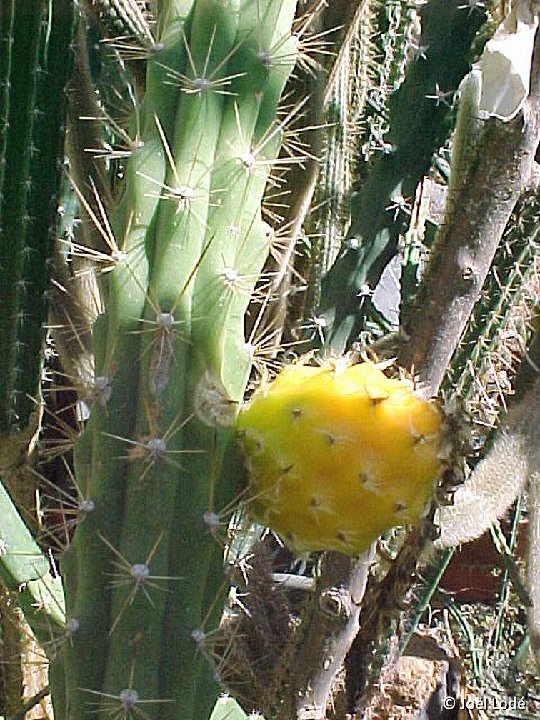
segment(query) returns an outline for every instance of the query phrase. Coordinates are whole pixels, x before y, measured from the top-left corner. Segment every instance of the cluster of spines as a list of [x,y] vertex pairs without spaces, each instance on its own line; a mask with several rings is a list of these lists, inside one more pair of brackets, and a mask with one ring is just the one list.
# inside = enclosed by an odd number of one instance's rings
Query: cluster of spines
[[132,38],[143,47],[153,44],[152,34],[147,15],[142,7],[143,3],[136,0],[95,0],[89,4],[89,9],[94,9],[103,23],[110,31],[113,36],[120,34],[128,38]]
[[92,504],[61,561],[67,594],[67,613],[76,628],[63,652],[68,712],[82,717],[98,705],[102,711],[165,717],[206,717],[214,698],[216,682],[208,665],[209,647],[226,584],[218,527],[234,509],[238,491],[229,444],[232,421],[249,375],[251,355],[244,341],[244,315],[269,250],[268,231],[260,216],[261,199],[282,140],[285,121],[275,120],[279,99],[297,57],[297,44],[290,33],[295,3],[251,0],[178,2],[157,18],[156,33],[160,46],[149,56],[145,95],[140,114],[140,143],[126,164],[125,192],[111,221],[101,218],[111,247],[119,248],[107,275],[107,313],[95,323],[96,396],[85,431],[75,450],[75,464],[81,495]]
[[357,9],[353,22],[343,41],[343,47],[335,61],[325,93],[325,118],[328,125],[325,132],[321,171],[318,186],[318,200],[320,204],[317,220],[317,232],[323,234],[321,265],[320,271],[325,272],[334,260],[347,224],[349,198],[352,188],[352,169],[360,131],[359,120],[363,115],[371,85],[372,67],[375,63],[374,48],[371,38],[374,33],[373,11],[370,3],[365,3]]
[[361,179],[364,175],[370,162],[378,155],[383,155],[391,149],[386,136],[390,128],[389,120],[388,99],[404,81],[406,62],[418,52],[414,45],[413,33],[414,23],[417,19],[418,11],[416,4],[406,0],[400,0],[396,2],[382,3],[377,1],[370,3],[375,31],[370,38],[372,56],[376,60],[370,64],[370,76],[369,101],[366,105],[361,121],[358,141],[359,159],[358,174]]

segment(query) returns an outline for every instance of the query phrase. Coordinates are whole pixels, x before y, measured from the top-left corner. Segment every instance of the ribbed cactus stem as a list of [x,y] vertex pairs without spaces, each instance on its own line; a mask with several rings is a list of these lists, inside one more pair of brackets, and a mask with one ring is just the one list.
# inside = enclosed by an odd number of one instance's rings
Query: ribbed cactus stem
[[148,64],[147,91],[143,101],[141,145],[127,162],[125,190],[111,225],[119,252],[108,281],[107,312],[95,328],[96,377],[106,377],[107,397],[95,406],[76,453],[79,485],[88,484],[94,509],[77,530],[64,564],[69,613],[79,624],[65,655],[70,711],[81,718],[97,704],[105,714],[114,710],[128,715],[144,709],[145,718],[208,718],[218,687],[210,662],[211,643],[227,583],[222,567],[223,555],[211,517],[226,518],[239,493],[234,454],[229,451],[233,420],[249,376],[251,357],[244,342],[244,316],[269,250],[268,233],[260,213],[263,192],[281,143],[282,127],[276,119],[278,101],[295,62],[297,48],[290,35],[296,4],[271,0],[198,0],[165,7],[157,18],[157,42]]
[[0,290],[0,338],[3,349],[0,360],[0,432],[25,427],[33,410],[39,386],[46,305],[45,293],[49,277],[57,206],[57,194],[60,180],[59,166],[63,150],[63,115],[65,107],[65,89],[70,69],[70,55],[65,54],[73,35],[74,15],[71,3],[63,0],[44,12],[42,3],[33,1],[23,4],[9,1],[2,6],[0,47],[2,72],[0,98],[0,147],[2,151],[0,173],[0,263],[3,279]]
[[341,353],[357,340],[363,326],[365,289],[374,290],[385,266],[396,252],[399,235],[407,231],[399,208],[405,199],[413,196],[417,184],[430,167],[433,154],[444,141],[450,127],[449,112],[452,98],[469,66],[469,54],[472,41],[483,19],[482,12],[466,13],[459,0],[432,0],[421,7],[422,33],[417,42],[420,52],[413,53],[403,82],[390,97],[388,115],[390,129],[384,137],[385,149],[372,166],[351,204],[351,225],[339,256],[323,282],[320,315],[325,320],[325,347],[330,352]]
[[[3,176],[1,216],[2,220],[2,237],[0,263],[5,277],[14,279],[12,283],[2,283],[0,310],[0,326],[3,330],[3,344],[5,349],[0,360],[0,370],[2,398],[2,413],[0,430],[4,432],[17,423],[18,384],[20,371],[18,364],[22,348],[17,338],[25,321],[25,313],[22,297],[27,288],[22,284],[26,233],[26,226],[30,220],[26,207],[26,200],[31,186],[29,149],[36,116],[32,111],[36,89],[39,43],[39,26],[41,15],[39,3],[31,3],[26,12],[17,12],[16,5],[12,3],[4,12],[4,18],[10,22],[10,28],[3,38],[2,47],[7,66],[18,70],[19,75],[14,77],[10,74],[3,81],[11,87],[4,111],[2,134],[5,138],[5,152],[2,171]],[[12,62],[17,52],[29,58],[29,62],[22,67]],[[19,137],[22,145],[12,147]]]
[[[0,577],[22,608],[36,635],[46,647],[63,635],[64,601],[61,584],[51,571],[49,561],[27,528],[33,524],[34,488],[28,468],[29,451],[34,447],[41,416],[39,412],[48,288],[60,182],[60,167],[63,157],[65,90],[71,68],[71,45],[76,19],[73,4],[67,0],[46,4],[34,0],[24,3],[9,0],[0,7],[0,344],[0,482],[5,483],[11,494],[0,483]],[[26,512],[22,520],[21,505]]]

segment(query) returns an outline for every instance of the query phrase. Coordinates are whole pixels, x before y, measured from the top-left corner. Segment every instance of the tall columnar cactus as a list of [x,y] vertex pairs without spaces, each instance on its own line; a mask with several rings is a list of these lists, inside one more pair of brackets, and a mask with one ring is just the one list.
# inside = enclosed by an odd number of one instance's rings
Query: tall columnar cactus
[[[3,602],[12,602],[15,597],[38,638],[45,644],[50,640],[50,633],[62,634],[65,619],[63,592],[60,581],[27,526],[37,529],[33,516],[35,478],[28,470],[26,460],[35,444],[40,418],[40,400],[49,282],[57,216],[64,133],[65,91],[72,60],[71,46],[76,20],[75,9],[69,0],[44,5],[38,0],[23,3],[11,1],[0,4],[0,411],[0,579],[10,595],[2,593]],[[18,617],[9,617],[3,610],[0,614],[0,636],[9,633],[22,637],[20,630],[6,627]],[[23,688],[10,687],[6,692],[13,697],[21,696]]]
[[63,119],[65,108],[65,89],[70,69],[70,44],[73,34],[75,16],[70,1],[62,0],[46,11],[41,2],[7,2],[2,4],[0,19],[0,264],[3,280],[0,284],[0,342],[3,349],[0,360],[0,434],[25,428],[36,406],[34,400],[38,396],[44,337],[43,326],[46,316],[46,300],[56,219],[60,165],[63,155]]
[[96,322],[94,344],[96,359],[96,398],[87,427],[76,448],[76,470],[81,492],[93,503],[62,561],[69,619],[76,629],[64,651],[68,717],[80,718],[99,707],[102,712],[128,712],[140,707],[148,718],[207,718],[218,687],[207,657],[227,582],[222,566],[222,548],[215,535],[240,489],[227,453],[233,419],[249,375],[252,355],[244,340],[244,313],[270,247],[269,233],[260,212],[262,194],[281,143],[282,129],[276,115],[279,99],[296,59],[296,45],[290,34],[296,3],[248,0],[201,0],[168,3],[157,17],[156,44],[148,63],[146,93],[141,112],[141,146],[127,162],[125,191],[110,224],[110,244],[119,250],[107,282],[107,313]]

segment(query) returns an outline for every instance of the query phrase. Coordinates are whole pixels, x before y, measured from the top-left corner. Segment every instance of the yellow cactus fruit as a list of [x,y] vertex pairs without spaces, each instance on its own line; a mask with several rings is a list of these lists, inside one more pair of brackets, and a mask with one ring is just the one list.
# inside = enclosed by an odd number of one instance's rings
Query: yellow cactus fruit
[[274,530],[295,551],[335,550],[352,555],[363,551],[382,533],[392,527],[416,522],[432,494],[439,471],[443,415],[436,403],[417,398],[410,380],[388,378],[377,365],[370,362],[352,365],[341,361],[317,366],[295,364],[285,368],[273,381],[262,387],[240,413],[238,425],[250,478],[250,507],[255,518]]

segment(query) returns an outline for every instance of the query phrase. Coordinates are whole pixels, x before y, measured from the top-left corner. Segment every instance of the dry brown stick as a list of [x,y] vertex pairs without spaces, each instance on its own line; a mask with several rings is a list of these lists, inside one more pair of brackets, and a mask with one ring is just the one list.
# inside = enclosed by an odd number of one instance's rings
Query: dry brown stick
[[19,711],[7,718],[7,720],[25,720],[27,713],[31,710],[50,694],[50,690],[48,686],[41,690],[35,695],[31,698],[21,707]]
[[402,349],[400,360],[401,366],[414,368],[427,396],[436,394],[474,306],[478,299],[504,230],[512,212],[531,175],[535,153],[540,139],[540,42],[537,34],[531,78],[530,93],[523,110],[515,119],[506,123],[496,119],[488,120],[480,138],[474,163],[465,182],[455,189],[444,224],[440,228],[431,258],[411,312],[405,324],[405,332],[409,339]]
[[371,549],[358,559],[353,559],[338,553],[328,553],[324,556],[317,590],[311,602],[296,643],[296,651],[290,664],[290,681],[284,701],[276,720],[324,720],[336,675],[341,667],[352,642],[358,631],[360,608],[373,558],[373,550]]

